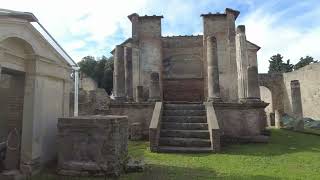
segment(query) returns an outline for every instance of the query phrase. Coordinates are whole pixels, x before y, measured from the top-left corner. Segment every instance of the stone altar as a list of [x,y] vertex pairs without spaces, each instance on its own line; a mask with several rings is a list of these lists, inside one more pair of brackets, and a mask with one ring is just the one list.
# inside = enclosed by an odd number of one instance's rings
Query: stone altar
[[85,116],[73,117],[59,118],[58,127],[58,174],[67,175],[85,176],[89,175],[100,176],[104,175],[107,176],[118,176],[124,169],[127,160],[128,148],[128,121],[126,116],[113,116],[115,115],[101,116]]

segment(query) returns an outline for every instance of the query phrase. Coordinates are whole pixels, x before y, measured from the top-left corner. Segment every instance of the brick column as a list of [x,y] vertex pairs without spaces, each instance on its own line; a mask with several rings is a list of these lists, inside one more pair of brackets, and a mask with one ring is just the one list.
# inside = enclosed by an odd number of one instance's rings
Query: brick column
[[144,101],[143,96],[143,86],[137,86],[136,89],[136,102],[143,102]]
[[250,66],[247,68],[248,80],[247,98],[248,101],[260,101],[260,91],[258,79],[258,70],[256,66]]
[[292,106],[292,110],[295,117],[295,118],[299,119],[303,118],[302,104],[301,97],[301,93],[299,80],[292,80],[290,84],[291,88],[291,92]]
[[213,36],[208,36],[207,39],[207,61],[208,65],[207,69],[208,77],[207,76],[208,84],[208,101],[221,101],[220,95],[219,76],[218,58],[217,49],[217,41],[215,37]]
[[149,96],[149,101],[159,101],[161,99],[160,96],[160,90],[159,77],[159,73],[155,72],[152,72],[150,75],[150,79]]
[[124,58],[124,50],[123,46],[117,45],[115,50],[114,57],[114,92],[115,100],[122,101],[126,100],[125,99],[125,77]]
[[125,88],[127,101],[133,101],[133,88],[132,83],[133,85],[132,70],[132,48],[130,47],[125,47],[124,50],[124,57],[125,75]]
[[246,38],[245,31],[245,27],[244,25],[240,25],[237,27],[236,38],[236,57],[238,76],[238,97],[240,101],[246,101],[247,97],[248,79],[247,69],[248,65],[247,43]]

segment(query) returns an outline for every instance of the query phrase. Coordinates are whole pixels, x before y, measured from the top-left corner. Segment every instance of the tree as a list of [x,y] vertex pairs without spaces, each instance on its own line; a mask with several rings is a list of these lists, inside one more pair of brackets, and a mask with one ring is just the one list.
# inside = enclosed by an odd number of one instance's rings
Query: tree
[[87,75],[92,78],[94,77],[94,70],[97,63],[97,62],[93,56],[85,56],[78,64],[80,68],[80,70],[81,72],[86,74]]
[[287,72],[291,72],[293,69],[293,65],[291,64],[289,58],[285,64],[283,61],[283,56],[279,55],[281,54],[276,54],[271,57],[269,61],[270,65],[269,64],[269,69],[268,73],[273,73],[277,72],[280,73]]
[[113,57],[111,57],[106,61],[105,65],[103,79],[104,85],[103,89],[104,88],[108,94],[111,94],[113,87],[113,76],[114,66],[114,62]]
[[80,67],[80,71],[93,79],[97,82],[98,88],[104,88],[108,94],[112,94],[111,93],[113,86],[113,57],[108,58],[105,56],[99,57],[96,59],[92,56],[86,56],[78,63]]
[[314,58],[310,56],[306,56],[305,58],[303,57],[301,57],[299,62],[298,63],[294,65],[294,70],[296,70],[312,63],[316,63],[319,61],[315,60],[314,59]]

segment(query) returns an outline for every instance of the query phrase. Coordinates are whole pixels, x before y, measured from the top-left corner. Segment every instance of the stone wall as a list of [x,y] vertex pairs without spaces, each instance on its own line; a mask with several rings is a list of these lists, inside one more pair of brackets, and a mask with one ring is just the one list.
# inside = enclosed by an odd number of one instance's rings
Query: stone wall
[[222,130],[222,135],[228,137],[250,137],[257,136],[261,135],[262,130],[264,130],[266,126],[266,118],[265,114],[264,109],[267,104],[263,103],[249,103],[245,104],[233,103],[214,103],[213,105],[216,112],[216,115],[219,122],[219,125]]
[[112,103],[110,105],[110,110],[105,114],[123,115],[128,116],[129,126],[129,132],[130,130],[130,126],[134,123],[140,123],[142,131],[141,133],[145,137],[143,138],[147,138],[149,134],[149,127],[153,112],[155,103],[152,103],[146,102],[144,103],[120,103],[122,104]]
[[[277,109],[281,114],[286,113],[292,116],[294,115],[292,111],[292,105],[291,88],[290,84],[292,80],[298,80],[300,84],[302,105],[303,117],[309,117],[318,120],[320,119],[320,113],[318,110],[320,99],[320,81],[319,83],[320,75],[320,64],[319,63],[315,64],[312,64],[292,72],[280,74],[259,74],[259,85],[267,88],[271,91],[272,99],[272,107],[271,112],[275,112]],[[265,91],[261,91],[261,97],[265,96]]]
[[123,116],[78,116],[80,117],[59,118],[58,129],[59,129],[58,140],[58,173],[65,175],[84,175],[88,176],[97,175],[114,175],[118,176],[124,169],[127,161],[128,149],[128,122],[127,117]]
[[312,64],[304,67],[295,71],[283,74],[283,79],[285,88],[283,100],[284,106],[284,110],[288,115],[293,115],[292,108],[292,104],[291,91],[290,82],[293,80],[299,80],[300,84],[301,94],[303,117],[307,117],[312,118],[316,120],[320,120],[320,113],[319,109],[320,105],[320,63]]

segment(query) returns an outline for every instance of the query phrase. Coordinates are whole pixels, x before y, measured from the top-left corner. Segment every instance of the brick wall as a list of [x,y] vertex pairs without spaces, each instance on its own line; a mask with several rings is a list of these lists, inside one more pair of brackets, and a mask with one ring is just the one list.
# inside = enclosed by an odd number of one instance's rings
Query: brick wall
[[199,101],[203,101],[204,99],[203,83],[203,79],[178,79],[174,80],[165,80],[163,81],[164,99],[166,101],[189,101],[194,102]]

